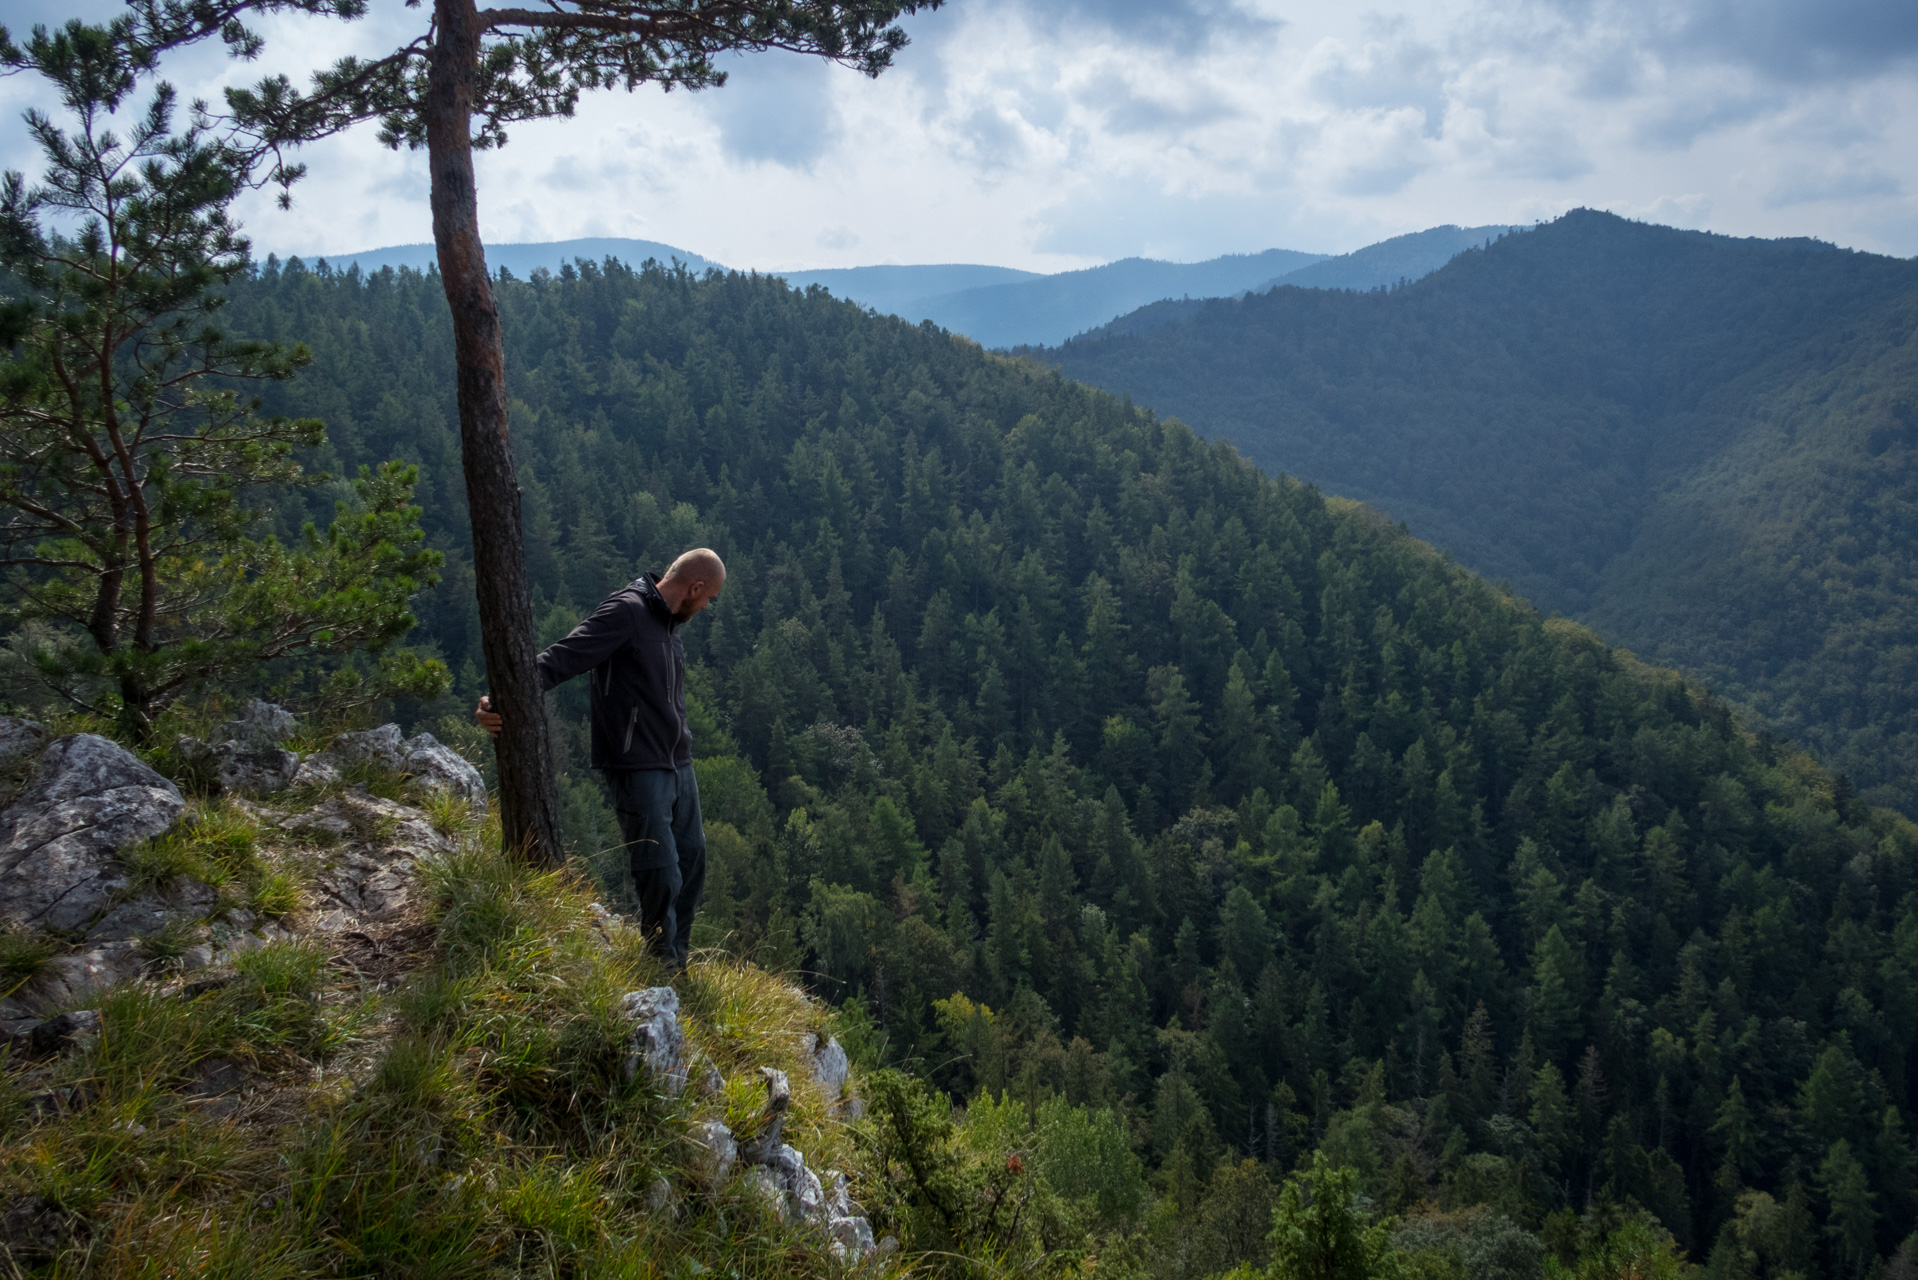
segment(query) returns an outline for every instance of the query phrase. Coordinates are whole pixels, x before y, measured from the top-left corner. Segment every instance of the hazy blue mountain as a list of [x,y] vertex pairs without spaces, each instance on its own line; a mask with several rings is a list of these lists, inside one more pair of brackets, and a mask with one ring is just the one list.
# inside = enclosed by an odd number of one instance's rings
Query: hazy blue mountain
[[1193,305],[1184,321],[1146,329],[1131,318],[1046,353],[1068,373],[1230,440],[1257,461],[1374,505],[1475,568],[1655,659],[1699,674],[1850,774],[1871,798],[1918,813],[1918,348],[1918,262],[1846,251],[1816,241],[1738,239],[1639,223],[1579,210],[1521,235],[1507,235],[1405,288],[1361,293],[1289,287]]
[[1161,298],[1236,296],[1276,275],[1319,261],[1322,255],[1275,248],[1258,254],[1226,256],[1189,265],[1134,257],[1093,268],[925,297],[896,310],[903,317],[915,321],[928,319],[991,348],[1057,343]]
[[1265,282],[1262,289],[1282,284],[1313,288],[1367,290],[1418,280],[1439,269],[1460,253],[1526,227],[1497,225],[1462,227],[1450,224],[1384,240],[1353,252],[1312,263]]
[[[580,258],[596,262],[610,256],[636,267],[651,258],[667,264],[677,260],[696,272],[724,266],[712,260],[661,242],[629,238],[593,237],[552,242],[487,244],[487,261],[494,270],[504,267],[522,279],[539,267],[556,272],[564,265]],[[384,247],[355,253],[323,256],[326,263],[340,271],[358,265],[364,271],[376,271],[386,266],[426,270],[437,262],[432,243]]]
[[906,315],[928,298],[984,287],[1048,278],[1041,274],[1012,268],[971,264],[931,264],[923,265],[888,265],[763,273],[777,275],[797,289],[819,284],[839,297],[855,301],[882,313]]
[[[1281,249],[1185,264],[1134,257],[1092,268],[1050,275],[983,264],[915,264],[762,272],[782,278],[797,289],[819,284],[836,296],[916,322],[928,319],[991,348],[1054,344],[1111,322],[1132,330],[1185,317],[1203,299],[1236,296],[1281,282],[1317,288],[1367,289],[1427,275],[1460,252],[1515,228],[1443,226],[1399,237],[1338,257]],[[697,273],[724,264],[665,243],[625,238],[588,238],[555,242],[488,245],[488,262],[523,277],[540,267],[555,271],[578,257],[596,262],[610,256],[636,267],[647,260],[680,261]],[[414,244],[326,257],[333,268],[430,267],[435,258],[432,244]]]

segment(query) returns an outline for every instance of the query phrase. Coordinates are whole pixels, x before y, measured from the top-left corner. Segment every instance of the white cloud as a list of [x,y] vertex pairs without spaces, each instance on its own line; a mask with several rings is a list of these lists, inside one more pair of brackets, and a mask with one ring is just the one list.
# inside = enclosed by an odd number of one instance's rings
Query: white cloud
[[[1052,270],[1137,253],[1190,259],[1277,246],[1336,251],[1439,223],[1525,222],[1583,204],[1745,235],[1813,235],[1877,251],[1918,254],[1918,151],[1900,143],[1918,132],[1918,7],[1902,0],[1387,0],[1370,10],[1249,0],[961,0],[909,21],[915,42],[878,81],[783,54],[738,60],[728,87],[703,94],[605,93],[586,98],[576,119],[517,126],[508,148],[480,159],[484,232],[495,239],[555,239],[590,234],[645,236],[740,266],[780,268],[890,261],[983,261]],[[259,200],[244,211],[257,245],[310,255],[427,239],[426,172],[418,156],[382,151],[365,130],[309,149],[311,172],[288,215]],[[265,67],[234,67],[201,50],[166,68],[190,93],[391,43],[421,15],[387,0],[364,25],[274,18]],[[18,130],[0,127],[0,159],[15,168],[31,160]],[[32,92],[18,79],[0,82],[0,112],[16,113]],[[64,13],[57,0],[21,0],[27,12]]]

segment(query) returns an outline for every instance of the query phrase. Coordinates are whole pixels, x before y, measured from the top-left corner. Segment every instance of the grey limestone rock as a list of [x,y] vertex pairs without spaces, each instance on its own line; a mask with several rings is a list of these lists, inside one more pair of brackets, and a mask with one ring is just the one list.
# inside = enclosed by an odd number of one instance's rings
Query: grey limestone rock
[[702,1097],[713,1097],[723,1092],[726,1085],[725,1078],[716,1065],[708,1061],[698,1073],[696,1092]]
[[787,1209],[784,1191],[773,1171],[765,1167],[755,1167],[748,1170],[743,1179],[743,1187],[763,1200],[769,1210],[785,1218]]
[[419,858],[446,853],[451,847],[421,811],[399,803],[356,792],[330,798],[313,811],[281,824],[290,831],[318,831],[343,842],[315,879],[316,928],[330,933],[398,915],[409,905]]
[[423,732],[403,743],[402,769],[423,785],[460,798],[476,812],[485,812],[487,798],[484,781],[478,769],[449,747],[441,743],[430,734]]
[[791,1101],[789,1080],[785,1073],[774,1068],[762,1066],[759,1070],[767,1087],[767,1099],[755,1136],[742,1146],[741,1156],[751,1164],[770,1164],[775,1158],[782,1145],[783,1126]]
[[297,718],[285,708],[253,698],[239,715],[221,726],[221,736],[235,744],[242,752],[261,752],[278,747],[298,731]]
[[275,746],[254,751],[242,750],[227,751],[233,743],[223,743],[215,752],[217,781],[221,792],[228,795],[257,797],[273,794],[292,785],[298,773],[300,758],[296,753]]
[[810,1042],[807,1048],[808,1063],[817,1083],[828,1099],[836,1100],[842,1095],[850,1075],[850,1064],[844,1049],[835,1038],[827,1037],[822,1041],[816,1034],[808,1033],[806,1038]]
[[370,760],[397,771],[403,767],[404,755],[401,731],[397,725],[389,723],[374,729],[337,735],[327,752],[346,761]]
[[747,1174],[747,1184],[766,1196],[786,1221],[796,1223],[804,1222],[826,1226],[826,1196],[818,1176],[806,1167],[803,1155],[789,1145],[782,1144],[769,1153],[768,1159]]
[[411,777],[425,787],[456,796],[477,811],[485,811],[486,793],[483,777],[473,765],[427,732],[404,740],[397,724],[386,724],[372,730],[339,735],[325,752],[317,754],[300,767],[298,780],[306,786],[338,781],[342,765],[366,759]]
[[877,1250],[870,1222],[851,1199],[844,1175],[837,1171],[827,1171],[822,1180],[825,1191],[825,1224],[833,1256],[842,1263],[859,1263]]
[[362,846],[348,849],[327,866],[316,882],[317,915],[313,927],[323,932],[336,932],[398,916],[409,904],[416,865],[409,856],[384,857],[380,854],[397,852]]
[[738,1159],[738,1146],[730,1130],[722,1121],[709,1120],[690,1126],[687,1139],[695,1146],[694,1171],[703,1183],[709,1187],[718,1187],[730,1174]]
[[624,1074],[629,1081],[637,1076],[642,1067],[672,1096],[677,1097],[685,1089],[688,1074],[684,1036],[678,1020],[678,995],[671,987],[655,987],[625,994],[621,1002],[621,1014],[632,1026]]
[[838,1118],[854,1122],[864,1116],[865,1103],[851,1089],[849,1058],[835,1037],[821,1039],[817,1034],[807,1033],[805,1047],[808,1064],[816,1081]]
[[118,850],[168,830],[180,814],[184,802],[174,785],[112,741],[90,733],[59,738],[46,749],[30,782],[0,815],[0,918],[43,929],[70,930],[85,926],[98,917],[127,882],[116,854]]
[[142,973],[146,960],[136,941],[121,940],[108,942],[56,957],[15,993],[13,999],[25,1008],[43,1010],[74,1004],[103,989],[132,979]]
[[806,1166],[803,1154],[780,1139],[784,1118],[791,1104],[787,1076],[773,1068],[761,1067],[768,1088],[768,1100],[760,1132],[752,1141],[739,1145],[739,1157],[752,1166],[745,1178],[747,1187],[761,1195],[787,1222],[808,1224],[826,1232],[834,1256],[842,1262],[859,1263],[876,1250],[871,1225],[851,1200],[844,1175],[830,1170],[823,1180]]
[[279,745],[297,730],[297,719],[284,708],[255,699],[234,719],[223,724],[217,732],[217,741],[211,744],[187,736],[179,739],[175,749],[182,761],[195,770],[220,794],[247,797],[269,796],[294,784],[300,767],[299,756]]
[[92,943],[116,942],[151,936],[161,931],[171,919],[197,921],[205,917],[217,902],[217,890],[191,877],[179,877],[160,894],[144,894],[116,904],[90,928],[85,941]]
[[339,758],[324,752],[309,756],[300,762],[292,784],[304,787],[321,787],[341,781],[340,763]]

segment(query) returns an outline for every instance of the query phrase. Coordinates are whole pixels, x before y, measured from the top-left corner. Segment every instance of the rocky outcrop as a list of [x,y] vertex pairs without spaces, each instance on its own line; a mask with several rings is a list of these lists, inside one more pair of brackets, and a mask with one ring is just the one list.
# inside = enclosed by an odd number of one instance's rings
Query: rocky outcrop
[[[176,787],[119,746],[95,735],[72,735],[45,745],[47,734],[33,722],[0,718],[0,798],[11,788],[19,792],[0,814],[0,923],[69,941],[68,949],[49,958],[32,977],[0,1001],[0,1020],[16,1030],[53,1010],[77,1006],[101,989],[139,977],[156,965],[151,940],[170,933],[174,939],[164,971],[200,969],[291,936],[284,924],[222,902],[213,887],[187,876],[133,894],[121,855],[131,846],[169,829],[185,806]],[[294,813],[234,796],[267,834],[277,827],[316,847],[297,855],[309,875],[310,928],[336,933],[394,919],[408,909],[419,858],[445,853],[452,846],[422,810],[354,790],[326,799],[311,811]],[[280,749],[273,743],[296,728],[290,714],[257,701],[220,729],[225,739],[205,757],[227,770],[216,785],[229,794],[283,789],[289,771],[282,760],[260,786],[235,784],[233,770]],[[410,747],[444,752],[437,742],[414,740]],[[373,735],[401,742],[396,727]]]
[[476,812],[484,813],[488,797],[482,775],[471,763],[428,733],[423,732],[405,741],[401,770],[427,787],[451,794],[462,800]]
[[811,1226],[827,1233],[834,1256],[844,1263],[858,1263],[877,1249],[870,1224],[851,1200],[844,1175],[830,1170],[822,1177],[808,1168],[802,1153],[783,1140],[784,1124],[791,1105],[790,1083],[785,1073],[770,1067],[761,1067],[768,1095],[752,1139],[739,1143],[725,1124],[713,1120],[695,1126],[688,1137],[701,1149],[695,1172],[710,1185],[717,1185],[736,1160],[747,1166],[743,1182],[788,1223]]
[[191,877],[183,876],[177,878],[162,891],[142,894],[114,905],[87,932],[85,942],[92,944],[118,943],[151,936],[161,931],[171,920],[179,918],[202,919],[211,912],[217,902],[217,890]]
[[828,1171],[823,1180],[825,1194],[824,1214],[834,1256],[843,1262],[856,1262],[872,1254],[877,1247],[870,1222],[860,1211],[851,1197],[845,1176],[837,1171]]
[[206,789],[216,794],[247,797],[265,797],[292,786],[301,763],[297,753],[275,746],[254,750],[241,749],[233,740],[210,744],[191,737],[180,737],[174,750],[184,768],[204,782]]
[[116,851],[167,831],[185,806],[175,786],[117,744],[94,734],[76,734],[56,739],[46,748],[30,781],[0,815],[0,918],[37,929],[65,931],[86,927],[106,912],[127,882]]
[[657,987],[628,993],[621,1000],[620,1013],[631,1025],[624,1071],[625,1080],[632,1081],[643,1067],[670,1097],[677,1097],[684,1091],[688,1077],[684,1035],[678,1019],[678,995],[671,987]]
[[843,1048],[835,1038],[806,1032],[802,1045],[808,1065],[821,1092],[825,1095],[834,1114],[845,1120],[858,1120],[864,1113],[864,1103],[850,1088],[850,1062]]
[[298,732],[298,719],[285,708],[253,698],[239,715],[221,726],[220,736],[245,751],[262,751],[279,746]]
[[259,821],[326,846],[312,883],[313,929],[334,933],[398,917],[409,905],[420,859],[450,852],[451,844],[419,809],[358,791],[328,798],[312,810],[287,816],[270,809],[256,810]]
[[255,699],[238,716],[220,726],[212,743],[189,737],[179,738],[175,750],[182,764],[207,789],[217,794],[260,799],[296,785],[319,787],[339,784],[350,765],[364,760],[408,776],[426,788],[454,795],[479,812],[486,810],[484,779],[474,766],[427,732],[405,739],[397,725],[341,734],[324,750],[304,759],[281,745],[298,731],[297,719],[284,708]]
[[175,750],[183,766],[203,779],[208,788],[219,794],[254,797],[270,795],[292,785],[300,764],[299,756],[280,745],[297,731],[297,719],[284,708],[256,699],[250,701],[240,715],[220,726],[213,745],[190,737],[179,738]]
[[338,781],[345,766],[364,759],[411,777],[422,786],[458,797],[477,812],[485,812],[486,792],[483,779],[476,767],[428,733],[420,733],[409,739],[403,738],[397,725],[388,724],[372,730],[339,735],[326,750],[311,757],[300,766],[296,778],[301,785],[322,785]]
[[693,1167],[695,1175],[708,1189],[717,1189],[729,1177],[738,1160],[738,1146],[729,1128],[722,1121],[708,1120],[693,1125],[688,1131],[688,1140],[695,1148]]
[[850,1063],[844,1049],[834,1037],[823,1038],[814,1033],[806,1033],[806,1057],[817,1084],[830,1100],[838,1100],[844,1093],[850,1077]]

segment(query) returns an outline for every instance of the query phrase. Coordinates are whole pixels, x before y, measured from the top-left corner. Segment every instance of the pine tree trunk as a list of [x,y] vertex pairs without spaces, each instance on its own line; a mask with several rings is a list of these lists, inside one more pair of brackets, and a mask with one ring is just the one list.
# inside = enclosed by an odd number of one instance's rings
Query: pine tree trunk
[[481,636],[491,700],[504,719],[497,745],[500,814],[506,847],[537,863],[553,864],[562,857],[551,749],[538,673],[523,549],[520,494],[510,447],[502,330],[479,234],[470,129],[481,29],[473,0],[435,0],[436,35],[425,103],[434,239],[454,331],[463,465],[470,509]]

